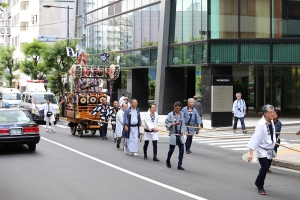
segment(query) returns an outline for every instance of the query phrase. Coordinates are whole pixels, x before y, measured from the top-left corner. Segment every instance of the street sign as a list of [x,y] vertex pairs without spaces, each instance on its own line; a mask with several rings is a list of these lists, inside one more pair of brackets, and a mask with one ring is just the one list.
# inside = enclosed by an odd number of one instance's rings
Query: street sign
[[38,37],[38,41],[43,42],[56,42],[56,41],[58,38],[59,37],[47,35],[39,35]]

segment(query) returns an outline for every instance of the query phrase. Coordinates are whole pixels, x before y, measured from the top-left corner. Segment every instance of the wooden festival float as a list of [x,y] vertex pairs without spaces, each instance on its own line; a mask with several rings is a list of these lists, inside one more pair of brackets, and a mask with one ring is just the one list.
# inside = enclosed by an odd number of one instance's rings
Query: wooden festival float
[[[68,124],[70,128],[72,136],[77,134],[80,137],[89,130],[92,135],[95,135],[97,130],[100,130],[100,112],[98,112],[96,116],[92,115],[92,111],[102,102],[102,99],[108,95],[108,91],[107,86],[111,95],[112,91],[112,87],[113,81],[119,77],[120,71],[120,66],[114,60],[115,51],[112,52],[113,58],[113,62],[109,67],[104,65],[102,66],[88,65],[84,65],[87,63],[82,61],[84,57],[80,58],[80,64],[75,65],[71,68],[73,80],[74,88],[75,88],[73,93],[69,93],[67,97],[65,107]],[[78,91],[78,88],[80,88],[80,84],[85,83],[85,87],[90,86],[89,83],[93,81],[98,83],[95,88],[98,90],[99,86],[102,88],[102,91],[84,92]]]

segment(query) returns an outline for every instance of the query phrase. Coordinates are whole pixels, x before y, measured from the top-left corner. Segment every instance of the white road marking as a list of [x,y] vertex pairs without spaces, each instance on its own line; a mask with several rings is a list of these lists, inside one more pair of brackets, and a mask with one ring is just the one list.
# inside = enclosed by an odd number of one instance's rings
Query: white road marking
[[218,146],[224,148],[236,147],[240,147],[247,146],[246,144],[242,144],[240,145],[230,145]]
[[249,150],[249,148],[233,148],[232,150],[238,151],[245,150]]
[[245,144],[246,145],[250,142],[248,141],[237,141],[235,142],[228,142],[216,143],[208,144],[210,145],[217,145],[232,144]]
[[[300,141],[300,140],[290,140],[288,141],[296,142]],[[283,140],[282,138],[281,140]]]
[[249,141],[249,138],[245,138],[247,139],[231,139],[217,140],[217,139],[205,141],[197,141],[197,143],[214,143],[223,142],[227,142],[242,141]]
[[202,200],[206,200],[206,199],[201,197],[187,192],[179,189],[162,183],[146,177],[130,171],[112,164],[107,162],[91,156],[74,149],[59,143],[48,139],[44,137],[41,137],[41,140],[42,139],[49,142],[66,149],[85,157],[100,163],[107,166],[115,169],[120,171],[138,178],[154,184],[173,191],[189,197],[195,199]]
[[[53,127],[66,128],[70,128],[68,126],[60,125],[61,124],[57,124]],[[46,128],[46,125],[38,125],[41,127]],[[51,126],[48,127],[51,128]]]

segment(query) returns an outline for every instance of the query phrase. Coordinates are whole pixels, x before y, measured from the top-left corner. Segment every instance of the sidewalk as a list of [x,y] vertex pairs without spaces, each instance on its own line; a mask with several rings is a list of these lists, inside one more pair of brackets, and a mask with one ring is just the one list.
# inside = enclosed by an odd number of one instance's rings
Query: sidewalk
[[[273,159],[272,166],[282,167],[286,168],[300,171],[300,153],[283,147],[280,147],[279,146],[277,155],[275,159]],[[287,145],[284,145],[290,148],[296,149],[300,151],[300,144],[291,144]],[[259,164],[258,161],[258,160],[256,157],[256,152],[254,152],[253,157],[253,163]],[[249,152],[242,156],[243,160],[247,162],[247,157],[248,159]]]

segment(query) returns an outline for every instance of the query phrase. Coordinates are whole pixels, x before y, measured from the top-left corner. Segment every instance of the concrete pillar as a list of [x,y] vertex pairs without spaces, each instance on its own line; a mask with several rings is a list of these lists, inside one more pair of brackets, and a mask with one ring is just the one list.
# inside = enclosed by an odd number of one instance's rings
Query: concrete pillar
[[155,102],[157,106],[157,110],[158,114],[163,114],[165,101],[165,89],[166,91],[165,84],[166,82],[165,77],[165,73],[168,60],[168,48],[169,30],[170,16],[171,4],[171,0],[165,0],[160,2],[160,24],[159,35],[158,42],[159,40],[158,47],[157,67],[156,78],[155,98]]
[[132,98],[133,98],[137,99],[138,103],[138,107],[140,110],[141,111],[147,111],[148,109],[148,70],[147,68],[145,69],[133,69],[132,72]]

